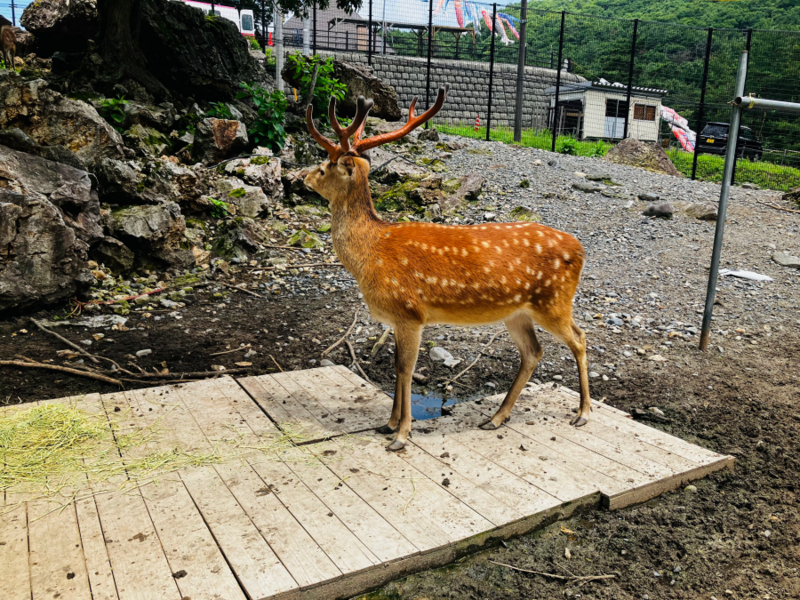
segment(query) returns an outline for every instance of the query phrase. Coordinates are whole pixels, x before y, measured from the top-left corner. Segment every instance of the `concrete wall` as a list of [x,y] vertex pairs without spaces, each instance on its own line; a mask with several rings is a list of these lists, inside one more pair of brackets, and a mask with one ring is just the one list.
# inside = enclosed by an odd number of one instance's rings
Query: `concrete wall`
[[[447,102],[435,121],[470,126],[474,124],[476,116],[480,116],[481,126],[485,125],[487,116],[489,77],[489,63],[458,61],[433,60],[431,68],[431,103],[435,98],[438,87],[447,82],[450,86]],[[426,59],[374,54],[372,66],[375,75],[391,84],[397,91],[402,109],[406,109],[415,95],[419,97],[417,114],[425,109],[426,71]],[[545,89],[556,84],[557,70],[526,66],[523,107],[523,127],[543,128],[547,126],[548,99],[544,93]],[[516,93],[516,65],[496,63],[494,70],[492,105],[492,127],[513,127]],[[366,53],[318,52],[324,56],[332,56],[346,62],[367,64]],[[561,78],[562,83],[585,81],[582,77],[562,71]]]

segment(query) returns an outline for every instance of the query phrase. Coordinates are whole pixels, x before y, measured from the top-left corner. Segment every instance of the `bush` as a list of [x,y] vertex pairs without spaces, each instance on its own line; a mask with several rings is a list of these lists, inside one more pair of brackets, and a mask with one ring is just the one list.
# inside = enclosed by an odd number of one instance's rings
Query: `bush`
[[212,205],[211,214],[212,218],[220,219],[225,218],[228,214],[228,205],[226,202],[212,198],[208,198]]
[[332,56],[326,59],[320,56],[305,56],[298,52],[288,55],[289,67],[294,70],[293,76],[300,81],[299,97],[304,97],[308,94],[315,66],[319,66],[312,101],[315,115],[323,122],[328,122],[327,109],[331,96],[335,97],[338,101],[342,100],[347,92],[347,86],[333,77],[334,68]]
[[230,120],[234,120],[233,115],[228,105],[224,103],[220,102],[211,102],[211,109],[206,112],[208,117]]
[[125,111],[124,107],[130,103],[122,97],[117,99],[113,98],[109,98],[103,99],[100,103],[99,114],[107,121],[113,125],[115,129],[119,129],[125,119]]
[[250,47],[251,49],[261,51],[262,49],[261,45],[255,37],[251,37],[253,38],[249,38],[250,42]]
[[567,155],[578,155],[577,144],[577,140],[572,137],[565,137],[557,140],[556,152]]
[[282,149],[286,138],[286,133],[284,128],[285,114],[287,106],[287,101],[284,93],[276,89],[270,92],[259,86],[249,85],[243,82],[240,86],[242,90],[236,97],[240,99],[251,99],[259,116],[251,124],[248,134],[257,145],[264,146],[276,153]]

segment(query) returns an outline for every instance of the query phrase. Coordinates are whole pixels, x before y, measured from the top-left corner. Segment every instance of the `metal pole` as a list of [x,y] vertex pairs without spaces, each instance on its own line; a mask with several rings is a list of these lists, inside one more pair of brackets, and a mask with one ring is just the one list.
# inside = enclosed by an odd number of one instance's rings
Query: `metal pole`
[[386,0],[383,0],[383,4],[382,27],[382,33],[381,37],[382,41],[382,53],[386,55]]
[[754,109],[771,110],[778,110],[796,113],[800,112],[800,104],[796,103],[757,98],[745,96],[743,97],[738,97],[734,100],[734,104],[746,110]]
[[556,152],[556,145],[558,122],[557,118],[559,98],[561,74],[563,55],[563,48],[565,24],[565,12],[562,10],[561,17],[560,33],[559,42],[557,68],[556,87],[555,91],[553,117],[552,144],[551,151]]
[[[490,51],[490,65],[489,78],[488,101],[487,112],[486,135],[486,141],[490,141],[491,116],[493,89],[493,77],[495,53],[495,31],[491,32]],[[497,6],[494,2],[493,7],[492,19],[493,29],[496,28],[496,10]]]
[[[749,67],[749,58],[751,46],[753,31],[751,28],[746,31],[746,46],[745,51],[748,57],[747,67]],[[734,163],[730,181],[732,186],[735,182],[736,170],[737,165],[735,161]],[[745,79],[741,95],[737,91],[736,97],[743,95],[744,91],[744,87],[746,87],[747,79],[747,69],[745,75]],[[744,151],[744,147],[742,150],[742,158]],[[737,141],[738,139],[738,130],[737,132]],[[730,137],[730,131],[729,134]]]
[[11,0],[11,4],[12,24],[15,28],[16,26],[15,7],[15,5],[14,0]]
[[[429,17],[427,58],[426,79],[426,91],[425,95],[426,107],[426,111],[430,106],[430,85],[431,83],[430,78],[431,72],[432,50],[433,15],[433,0],[429,0]],[[429,122],[425,122],[425,129],[429,129]]]
[[626,139],[628,137],[629,129],[629,122],[631,110],[631,105],[630,107],[633,80],[635,55],[638,30],[639,20],[634,18],[634,25],[632,37],[629,66],[629,73],[626,97],[627,109],[625,114],[624,127],[622,139]]
[[527,0],[522,0],[520,18],[520,43],[518,61],[516,93],[514,140],[516,142],[521,142],[522,120],[525,66],[526,64],[527,26]]
[[373,4],[372,0],[369,0],[368,35],[368,65],[372,65],[373,39]]
[[311,52],[310,46],[311,28],[311,21],[307,15],[303,20],[303,56],[309,56]]
[[284,92],[284,82],[281,73],[283,68],[284,60],[283,31],[283,16],[276,2],[274,12],[274,40],[276,52],[276,81],[277,89]]
[[266,19],[266,0],[262,0],[261,7],[261,18],[262,32],[264,51],[266,54],[266,49],[269,44],[269,36],[267,28]]
[[313,8],[313,18],[312,41],[312,52],[315,57],[317,54],[317,6],[315,1]]
[[[711,264],[699,347],[701,351],[707,350],[719,270],[720,256],[722,248],[725,222],[729,195],[736,156],[736,152],[741,114],[741,106],[734,105],[732,109],[720,196]],[[736,82],[736,97],[742,96],[744,92],[745,79],[747,74],[748,52],[743,52],[740,59]]]
[[210,12],[211,16],[215,16],[215,4],[212,0],[211,4],[211,8]]
[[697,145],[705,116],[704,111],[705,98],[708,76],[709,64],[712,42],[713,28],[709,28],[708,31],[705,56],[704,61],[704,68],[702,77],[700,103],[697,122],[695,132],[696,136],[693,157],[693,161],[691,179],[695,181],[697,168],[698,156]]

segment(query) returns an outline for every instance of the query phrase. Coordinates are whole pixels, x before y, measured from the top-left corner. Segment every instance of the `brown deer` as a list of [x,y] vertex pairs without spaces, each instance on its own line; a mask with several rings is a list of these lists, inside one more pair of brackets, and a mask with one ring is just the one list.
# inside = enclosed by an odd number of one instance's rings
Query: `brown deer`
[[367,150],[402,138],[434,116],[444,104],[447,88],[440,88],[435,104],[421,115],[415,116],[416,97],[411,104],[407,123],[398,130],[362,140],[364,124],[372,103],[359,96],[356,115],[349,127],[342,128],[336,118],[334,98],[329,105],[329,121],[339,140],[338,145],[320,134],[313,122],[311,105],[307,107],[306,119],[309,132],[329,154],[329,159],[306,175],[305,183],[330,202],[333,245],[340,260],[357,281],[374,319],[394,327],[396,342],[396,391],[389,423],[377,430],[381,433],[397,433],[387,450],[402,450],[411,430],[411,381],[420,346],[422,328],[428,324],[441,323],[470,326],[504,322],[522,357],[519,372],[497,413],[480,426],[484,429],[498,429],[509,417],[512,408],[543,354],[534,330],[537,324],[568,346],[576,358],[580,379],[580,404],[572,425],[580,426],[588,422],[590,403],[585,334],[572,319],[572,303],[585,259],[581,244],[572,236],[535,223],[526,222],[452,226],[429,223],[390,223],[382,220],[375,211],[368,184],[370,165]]
[[0,44],[2,51],[2,57],[7,69],[15,70],[16,42],[16,36],[12,27],[6,26],[2,26],[0,29]]

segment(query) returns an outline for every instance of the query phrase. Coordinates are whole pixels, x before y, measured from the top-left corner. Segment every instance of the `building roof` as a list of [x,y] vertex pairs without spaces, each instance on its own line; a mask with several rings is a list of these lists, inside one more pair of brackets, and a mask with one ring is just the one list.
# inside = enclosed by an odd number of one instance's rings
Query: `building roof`
[[[627,92],[627,85],[619,83],[614,83],[594,81],[585,81],[582,82],[562,84],[559,89],[559,93],[567,93],[591,90],[614,91],[618,91]],[[635,86],[631,86],[631,94],[638,96],[663,97],[667,95],[668,91],[663,89]],[[556,90],[555,86],[551,86],[545,90],[545,95],[554,95]]]

